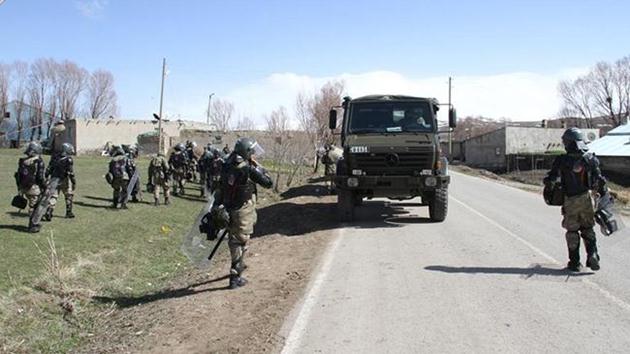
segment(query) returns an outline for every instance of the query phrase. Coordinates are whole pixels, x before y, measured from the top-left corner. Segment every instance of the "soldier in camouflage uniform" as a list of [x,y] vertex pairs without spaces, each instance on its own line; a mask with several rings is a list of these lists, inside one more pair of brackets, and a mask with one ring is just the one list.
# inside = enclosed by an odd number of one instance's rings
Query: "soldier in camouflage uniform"
[[257,219],[256,208],[256,183],[266,188],[271,188],[273,183],[266,171],[255,163],[252,156],[258,151],[262,151],[254,139],[242,137],[238,139],[235,145],[234,150],[224,163],[221,178],[221,186],[215,193],[215,201],[212,208],[224,208],[229,214],[230,219],[227,229],[229,236],[228,243],[231,255],[231,264],[229,286],[231,290],[245,285],[247,281],[241,276],[245,267],[244,262],[244,256],[247,249],[247,244]]
[[199,174],[201,187],[201,197],[206,197],[206,192],[209,188],[207,182],[207,170],[210,163],[212,159],[212,145],[208,144],[199,160],[198,165]]
[[109,164],[109,170],[106,176],[107,181],[113,187],[113,193],[112,208],[117,209],[120,205],[120,209],[127,209],[127,189],[129,181],[131,177],[131,167],[122,147],[117,146],[112,149],[112,159]]
[[41,156],[42,148],[38,142],[30,142],[24,152],[26,156],[19,159],[17,172],[14,174],[19,194],[25,197],[28,200],[29,212],[30,214],[37,204],[40,195],[45,189],[45,163]]
[[[130,179],[136,173],[137,167],[136,160],[135,160],[138,156],[138,150],[134,145],[128,146],[125,152],[130,166],[130,173],[131,171]],[[141,201],[141,181],[139,177],[138,177],[135,182],[132,188],[131,197],[131,202],[135,203]]]
[[163,153],[159,152],[157,156],[153,157],[149,165],[148,174],[150,188],[152,188],[154,199],[154,205],[159,206],[160,190],[163,189],[164,193],[164,205],[170,205],[170,193],[169,178],[170,168]]
[[55,158],[51,158],[51,161],[46,172],[46,176],[52,179],[58,179],[59,181],[56,188],[51,192],[51,196],[49,200],[49,206],[43,218],[48,221],[52,220],[54,208],[58,200],[59,190],[64,194],[66,207],[66,218],[74,218],[75,216],[73,212],[73,197],[76,185],[72,155],[74,154],[74,147],[68,143],[64,143],[62,146],[62,152]]
[[587,152],[588,148],[584,142],[582,132],[576,128],[571,128],[566,130],[562,137],[563,144],[567,153],[555,158],[552,168],[544,180],[545,185],[549,186],[559,178],[565,195],[562,211],[563,217],[562,225],[566,230],[566,239],[569,257],[567,268],[572,271],[580,271],[581,267],[580,260],[580,239],[584,240],[587,256],[586,266],[594,270],[600,270],[599,257],[596,242],[596,236],[593,228],[595,223],[593,200],[590,192],[593,191],[601,195],[606,194],[606,179],[602,176],[599,166],[599,160],[592,154]]
[[185,150],[184,144],[180,143],[174,146],[174,150],[171,154],[169,158],[168,163],[171,169],[171,174],[173,181],[173,190],[172,194],[175,195],[184,194],[184,186],[186,179],[186,175],[188,163],[188,159]]
[[51,160],[58,158],[61,154],[63,150],[63,145],[65,142],[65,129],[66,131],[65,121],[62,119],[55,123],[51,129],[51,138],[49,142],[48,147],[51,153]]

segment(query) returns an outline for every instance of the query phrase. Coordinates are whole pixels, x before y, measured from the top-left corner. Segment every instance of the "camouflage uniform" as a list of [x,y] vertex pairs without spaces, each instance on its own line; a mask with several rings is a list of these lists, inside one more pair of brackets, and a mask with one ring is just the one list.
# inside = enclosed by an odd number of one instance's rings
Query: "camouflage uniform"
[[[137,171],[137,165],[135,160],[138,155],[138,150],[132,146],[127,148],[126,154],[127,156],[130,168],[130,180]],[[130,200],[133,202],[137,202],[141,200],[142,196],[141,183],[140,176],[138,176],[132,188],[131,195],[132,199]]]
[[116,208],[120,205],[121,209],[127,209],[127,189],[131,174],[130,163],[129,165],[128,160],[121,148],[121,152],[116,152],[109,164],[109,174],[113,191],[112,207]]
[[188,161],[185,151],[181,151],[175,150],[170,156],[168,162],[171,168],[171,173],[173,181],[173,195],[184,194],[184,187],[186,180],[186,176]]
[[18,192],[28,200],[29,214],[34,209],[42,192],[45,190],[45,165],[43,160],[40,155],[36,155],[18,159],[18,171],[15,175]]
[[73,153],[73,147],[68,144],[63,144],[70,146],[72,153],[63,152],[56,158],[52,158],[46,173],[51,179],[58,179],[59,181],[57,187],[51,193],[48,209],[44,218],[50,221],[52,218],[54,208],[56,205],[60,190],[64,195],[66,206],[66,218],[74,218],[73,210],[73,198],[76,185],[76,181],[74,173],[73,160],[70,154]]
[[[596,236],[593,228],[595,224],[595,214],[590,190],[604,195],[606,188],[606,179],[600,174],[599,161],[593,154],[586,152],[588,148],[582,143],[581,132],[575,128],[567,129],[563,138],[568,154],[558,156],[554,161],[552,168],[544,180],[546,185],[555,182],[559,177],[565,196],[562,211],[563,218],[562,225],[567,231],[565,235],[569,256],[568,269],[576,271],[580,269],[580,257],[579,253],[580,239],[584,240],[587,256],[587,266],[594,270],[599,270],[599,256],[596,243]],[[570,134],[576,135],[569,141],[565,141]]]
[[165,204],[170,204],[169,172],[170,168],[168,163],[163,155],[161,153],[152,159],[149,165],[148,175],[149,177],[149,182],[153,187],[154,205],[159,205],[160,189],[164,189]]
[[230,288],[234,289],[245,284],[246,280],[241,275],[244,269],[244,256],[247,249],[247,244],[253,231],[254,225],[257,221],[256,204],[256,183],[266,188],[270,188],[273,184],[271,179],[264,170],[250,161],[252,152],[247,147],[257,144],[252,139],[241,138],[237,141],[234,152],[227,159],[223,165],[220,188],[215,193],[214,208],[223,205],[229,214],[230,218],[227,230],[229,237],[228,243],[231,255]]

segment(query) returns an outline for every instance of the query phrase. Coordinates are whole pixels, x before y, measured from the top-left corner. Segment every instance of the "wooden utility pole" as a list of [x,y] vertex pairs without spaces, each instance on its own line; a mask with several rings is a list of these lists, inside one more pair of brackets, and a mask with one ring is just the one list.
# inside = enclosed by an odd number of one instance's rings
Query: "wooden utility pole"
[[[450,124],[450,112],[451,108],[452,110],[451,99],[452,78],[450,77],[449,76],[448,86],[448,93],[449,121]],[[448,152],[449,158],[452,162],[452,129],[449,123],[449,150]]]
[[164,152],[163,151],[163,139],[162,135],[163,103],[164,83],[165,79],[166,67],[166,59],[164,58],[163,57],[162,77],[161,81],[161,85],[160,104],[159,109],[158,132],[158,153]]

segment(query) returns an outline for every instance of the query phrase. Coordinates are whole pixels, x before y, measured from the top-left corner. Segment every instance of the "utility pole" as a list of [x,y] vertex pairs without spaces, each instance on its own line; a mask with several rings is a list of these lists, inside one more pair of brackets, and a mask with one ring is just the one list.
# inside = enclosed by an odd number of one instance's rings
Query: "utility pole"
[[[448,98],[449,116],[450,118],[450,112],[451,108],[452,110],[451,99],[452,78],[450,77],[449,77],[448,86]],[[452,160],[452,129],[449,124],[449,149],[448,153],[449,155],[449,159]]]
[[209,96],[208,104],[207,117],[207,124],[210,125],[210,119],[211,101],[212,97],[214,94],[215,93],[211,93]]
[[163,59],[162,76],[161,83],[161,87],[160,102],[159,109],[158,132],[158,153],[161,153],[163,148],[162,134],[163,104],[164,83],[165,79],[166,67],[166,60],[164,57]]

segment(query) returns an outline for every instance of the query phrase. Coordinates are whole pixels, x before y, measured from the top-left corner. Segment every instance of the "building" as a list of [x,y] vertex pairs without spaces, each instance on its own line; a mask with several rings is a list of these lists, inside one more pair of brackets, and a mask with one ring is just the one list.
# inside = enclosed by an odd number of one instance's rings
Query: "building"
[[593,152],[599,159],[601,163],[601,167],[604,172],[616,174],[627,177],[630,176],[630,124],[626,124],[609,131],[607,135],[589,145],[589,151]]
[[[26,141],[37,140],[44,140],[48,138],[50,127],[60,118],[47,112],[42,111],[35,107],[19,101],[11,101],[6,106],[0,117],[0,146],[5,147],[16,147]],[[41,116],[42,122],[36,124]]]
[[[566,129],[560,129],[536,127],[525,127],[505,126],[491,132],[467,139],[463,145],[464,162],[471,166],[496,171],[507,171],[525,169],[547,168],[554,156],[560,152],[564,151],[561,138]],[[599,138],[599,129],[582,129],[589,141],[593,141]]]

